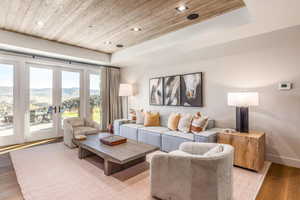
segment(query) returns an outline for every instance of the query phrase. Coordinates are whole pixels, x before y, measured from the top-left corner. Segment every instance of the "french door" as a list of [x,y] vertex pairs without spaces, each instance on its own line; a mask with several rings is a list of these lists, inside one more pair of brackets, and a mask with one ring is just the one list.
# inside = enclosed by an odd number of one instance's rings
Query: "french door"
[[19,79],[18,75],[19,69],[16,63],[13,62],[3,61],[0,60],[0,146],[3,146],[18,143],[20,139],[19,135],[17,135],[20,126],[21,125],[17,123],[20,119],[20,114],[19,110],[20,106],[19,101],[16,100],[20,98],[19,91],[17,86],[19,83]]
[[82,72],[79,70],[66,69],[57,67],[32,64],[28,64],[27,67],[28,80],[27,109],[25,128],[25,141],[31,141],[56,137],[62,135],[63,120],[67,118],[80,116],[81,84],[82,84],[81,80]]

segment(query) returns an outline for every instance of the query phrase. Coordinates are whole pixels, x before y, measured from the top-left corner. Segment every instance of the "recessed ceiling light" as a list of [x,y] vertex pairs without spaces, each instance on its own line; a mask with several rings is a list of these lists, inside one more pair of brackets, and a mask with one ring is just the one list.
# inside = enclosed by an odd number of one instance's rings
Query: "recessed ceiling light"
[[121,44],[117,44],[116,47],[121,48],[123,48],[125,46]]
[[176,9],[177,11],[182,12],[188,9],[188,7],[184,5],[180,5],[182,6],[176,7]]
[[188,14],[187,19],[191,20],[195,20],[195,19],[199,18],[199,14],[194,13],[189,15]]
[[110,41],[105,41],[104,44],[107,45],[111,45],[113,43]]
[[37,25],[40,27],[44,26],[44,23],[41,21],[37,21]]
[[130,30],[133,31],[137,32],[142,30],[142,29],[138,27],[135,27]]

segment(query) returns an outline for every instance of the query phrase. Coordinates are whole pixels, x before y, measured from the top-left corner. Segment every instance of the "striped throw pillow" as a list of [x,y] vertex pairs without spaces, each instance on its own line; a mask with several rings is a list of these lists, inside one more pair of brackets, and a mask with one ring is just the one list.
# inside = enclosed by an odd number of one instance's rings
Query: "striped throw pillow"
[[193,120],[191,126],[191,132],[194,133],[200,133],[201,131],[205,131],[206,128],[208,124],[208,117],[204,116],[203,117],[200,113],[196,113],[193,117]]
[[129,120],[134,120],[135,121],[137,117],[136,116],[136,111],[133,109],[129,109]]

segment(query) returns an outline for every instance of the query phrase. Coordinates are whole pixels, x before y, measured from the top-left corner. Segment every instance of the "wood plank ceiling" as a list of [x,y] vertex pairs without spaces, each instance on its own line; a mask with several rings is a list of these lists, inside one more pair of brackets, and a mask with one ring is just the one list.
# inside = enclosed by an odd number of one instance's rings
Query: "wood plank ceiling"
[[[8,30],[63,43],[103,52],[112,53],[122,48],[115,47],[118,43],[124,45],[124,48],[152,39],[156,38],[165,34],[202,21],[215,16],[220,15],[245,6],[243,0],[0,0],[0,29]],[[200,17],[192,21],[185,18],[192,13],[198,13]],[[178,12],[175,8],[182,5],[186,5],[189,9],[183,12]],[[141,31],[135,32],[130,29],[136,27],[141,28]],[[108,40],[112,44],[107,44]]]

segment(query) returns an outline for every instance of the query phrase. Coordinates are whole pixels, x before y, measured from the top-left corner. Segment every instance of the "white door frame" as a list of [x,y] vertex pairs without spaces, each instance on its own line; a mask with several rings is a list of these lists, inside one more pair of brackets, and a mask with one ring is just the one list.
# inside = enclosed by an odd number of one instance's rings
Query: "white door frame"
[[63,135],[63,130],[61,122],[61,114],[57,112],[53,114],[53,128],[51,132],[37,132],[29,133],[29,114],[30,96],[29,92],[30,87],[29,72],[30,67],[45,69],[49,69],[53,70],[52,95],[52,106],[57,106],[55,107],[61,106],[62,100],[62,71],[72,72],[76,72],[80,73],[80,107],[79,114],[81,117],[85,110],[82,105],[85,105],[83,94],[83,74],[82,70],[62,67],[55,65],[48,65],[33,63],[26,63],[26,71],[27,69],[26,75],[27,79],[26,88],[27,93],[26,98],[26,114],[25,129],[24,133],[25,137],[25,141],[30,141],[44,139],[49,138],[58,137]]
[[[85,93],[85,90],[84,85],[85,87],[84,80],[84,70],[80,69],[75,69],[63,67],[58,67],[59,75],[60,78],[58,82],[60,84],[58,85],[59,91],[59,95],[57,105],[60,106],[61,106],[62,102],[62,95],[61,97],[62,91],[62,73],[63,71],[68,72],[76,72],[80,73],[80,86],[79,90],[80,98],[80,102],[79,117],[81,118],[85,118],[86,116],[85,112],[86,108],[86,102],[84,97]],[[62,136],[63,134],[63,129],[61,121],[61,115],[59,112],[58,115],[57,119],[59,120],[58,123],[58,132],[59,136]]]
[[0,136],[0,146],[4,146],[18,143],[23,141],[23,138],[21,134],[22,130],[21,114],[20,110],[21,106],[20,85],[20,78],[21,80],[20,72],[21,68],[19,63],[15,61],[0,59],[0,63],[3,64],[12,65],[13,67],[13,134],[8,136]]
[[[92,120],[92,117],[90,111],[89,96],[90,98],[90,76],[91,74],[98,75],[100,76],[100,80],[101,82],[101,75],[100,70],[92,70],[90,69],[85,71],[86,82],[85,83],[86,87],[85,98],[86,103],[87,101],[86,106],[86,117],[91,120]],[[100,88],[100,85],[99,86]]]
[[[29,65],[44,68],[48,66],[49,68],[68,71],[80,71],[80,103],[81,101],[80,110],[80,116],[86,118],[89,114],[88,106],[89,108],[88,98],[89,100],[89,74],[94,72],[95,73],[99,73],[102,67],[100,65],[99,67],[90,65],[75,63],[69,63],[58,61],[52,60],[48,60],[36,59],[30,56],[26,57],[12,55],[0,54],[0,63],[6,64],[10,64],[14,66],[14,128],[14,135],[7,137],[0,137],[0,146],[4,146],[14,144],[22,143],[26,142],[26,135],[28,135],[29,128],[28,124],[29,120],[28,118],[29,92]],[[62,128],[59,128],[57,136],[62,136]],[[55,78],[61,79],[58,74]],[[61,91],[56,93],[61,95]],[[61,87],[54,87],[59,89]]]

